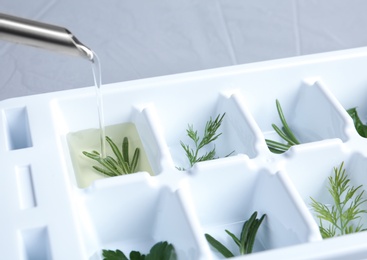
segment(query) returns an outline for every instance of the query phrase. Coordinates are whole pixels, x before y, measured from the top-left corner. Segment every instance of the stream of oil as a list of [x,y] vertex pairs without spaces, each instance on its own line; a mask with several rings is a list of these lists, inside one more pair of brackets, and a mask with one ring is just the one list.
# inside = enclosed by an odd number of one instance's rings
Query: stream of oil
[[101,157],[105,158],[106,156],[106,147],[105,128],[104,117],[103,104],[103,100],[101,92],[102,81],[101,68],[100,62],[98,56],[93,51],[92,67],[94,82],[96,87],[97,105],[98,113],[99,125],[100,133],[101,153]]
[[[101,157],[105,158],[107,153],[106,140],[106,131],[108,132],[108,136],[113,140],[120,140],[116,143],[120,148],[122,144],[121,132],[128,138],[131,145],[130,149],[134,151],[135,147],[140,149],[140,159],[138,163],[138,167],[139,171],[145,171],[152,175],[152,170],[145,152],[135,125],[131,123],[127,123],[106,127],[104,118],[103,99],[101,91],[102,84],[101,65],[98,57],[93,51],[91,57],[93,76],[96,90],[98,115],[99,125],[99,129],[89,129],[67,134],[67,140],[76,178],[77,184],[80,188],[84,188],[90,185],[93,181],[105,177],[91,167],[91,160],[82,155],[82,151],[89,151],[100,150]],[[112,153],[112,149],[108,148],[108,153]]]

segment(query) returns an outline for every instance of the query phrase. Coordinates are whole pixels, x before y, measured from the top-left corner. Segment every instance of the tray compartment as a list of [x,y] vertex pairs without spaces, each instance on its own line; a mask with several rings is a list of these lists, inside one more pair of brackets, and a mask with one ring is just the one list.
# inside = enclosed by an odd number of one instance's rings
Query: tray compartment
[[[302,82],[294,96],[290,95],[284,100],[278,99],[289,126],[301,144],[320,141],[328,139],[338,138],[345,142],[349,139],[348,130],[352,125],[350,118],[346,112],[327,88],[326,89],[321,82],[318,81],[311,83]],[[273,107],[269,109],[268,105],[264,105],[264,111],[270,109],[269,113],[263,112],[264,116],[268,121],[268,127],[261,129],[263,130],[264,138],[285,143],[272,128],[271,125],[274,124],[281,128],[282,124],[278,115],[274,99],[272,103]],[[265,114],[270,114],[267,117]]]
[[[59,132],[63,140],[63,148],[66,154],[66,159],[74,185],[83,188],[88,187],[93,181],[107,177],[93,169],[92,166],[98,163],[84,156],[81,151],[86,151],[90,152],[94,150],[100,151],[100,131],[98,125],[98,116],[94,116],[94,120],[88,119],[84,120],[85,115],[82,113],[74,113],[69,107],[79,100],[62,100],[53,105],[54,111],[54,116],[57,120]],[[148,105],[141,107],[137,107],[131,104],[124,104],[123,111],[129,110],[129,114],[123,113],[125,116],[120,113],[120,109],[116,110],[111,115],[105,110],[105,122],[116,122],[110,118],[112,117],[116,118],[117,114],[121,116],[116,125],[106,125],[105,130],[105,134],[111,138],[121,150],[123,137],[128,137],[130,145],[129,151],[132,157],[134,149],[140,147],[140,159],[138,165],[139,171],[146,172],[152,175],[158,175],[163,171],[162,164],[162,160],[170,161],[170,157],[167,158],[166,145],[156,140],[158,134],[156,128],[154,108]],[[84,98],[87,105],[83,107],[85,113],[91,113],[96,105],[92,96],[85,95]],[[107,142],[106,145],[106,151],[108,155],[114,156]]]
[[305,82],[299,92],[292,108],[292,113],[290,114],[289,123],[293,126],[295,134],[299,137],[301,143],[318,141],[335,138],[338,138],[345,142],[349,139],[346,132],[347,128],[353,126],[349,116],[328,88],[320,80],[313,82]]
[[[202,229],[202,234],[208,233],[223,243],[235,254],[238,250],[232,240],[226,233],[225,228],[238,236],[244,223],[254,211],[258,211],[259,218],[262,214],[268,214],[259,229],[254,248],[254,252],[279,248],[308,242],[321,240],[318,230],[311,216],[296,193],[288,188],[288,184],[280,174],[272,174],[262,167],[257,167],[247,156],[240,155],[224,159],[219,162],[204,162],[193,167],[192,173],[189,180],[192,196],[192,201]],[[215,258],[222,256],[214,252]]]
[[[328,177],[334,175],[334,168],[339,169],[340,165],[344,162],[344,168],[350,181],[349,185],[356,187],[363,184],[362,189],[358,191],[367,190],[367,181],[365,177],[365,173],[367,168],[367,159],[365,155],[358,152],[351,151],[345,148],[344,144],[336,142],[324,142],[324,144],[316,147],[311,146],[298,149],[294,151],[297,155],[290,159],[285,165],[285,170],[287,175],[292,181],[303,200],[305,204],[314,215],[314,211],[311,206],[311,197],[320,202],[326,205],[332,205],[333,201],[328,189],[329,182]],[[362,214],[361,223],[366,223],[367,219],[366,214]],[[367,210],[367,204],[363,203],[359,208]],[[314,216],[315,221],[318,223],[319,219]],[[351,222],[358,225],[357,220]],[[363,198],[367,198],[366,193]],[[339,239],[337,238],[329,238],[332,239]],[[367,226],[363,225],[365,229]],[[367,233],[363,232],[366,236]]]
[[196,230],[191,226],[191,215],[186,213],[185,206],[179,193],[159,184],[145,172],[120,178],[110,178],[96,182],[88,188],[79,191],[78,209],[80,218],[81,231],[83,235],[83,244],[87,255],[92,259],[98,259],[102,249],[114,250],[119,249],[128,255],[133,249],[143,253],[148,253],[151,247],[157,242],[166,241],[173,244],[180,259],[198,259],[203,254],[197,239]]
[[226,121],[222,128],[223,130],[223,137],[218,139],[216,143],[218,147],[227,147],[227,149],[234,152],[234,154],[245,154],[251,159],[255,158],[265,151],[267,147],[261,131],[246,105],[245,101],[241,93],[237,91],[222,93],[219,105],[219,111],[226,111]]
[[[214,147],[216,148],[216,158],[219,159],[238,154],[245,154],[251,158],[259,156],[260,151],[264,149],[265,145],[265,141],[261,137],[261,132],[255,122],[244,103],[241,95],[236,91],[226,91],[228,92],[219,93],[216,102],[208,107],[202,107],[198,108],[199,113],[193,113],[190,111],[184,111],[185,115],[182,115],[182,118],[190,118],[187,124],[183,126],[182,121],[178,122],[170,122],[170,126],[164,127],[177,134],[174,139],[170,140],[169,134],[166,135],[166,139],[171,151],[172,157],[175,162],[177,167],[182,167],[189,171],[189,165],[184,151],[180,144],[180,140],[194,149],[194,143],[187,135],[186,131],[189,125],[193,125],[193,130],[198,132],[199,137],[203,139],[203,134],[205,125],[210,119],[214,120],[219,115],[225,114],[221,125],[216,134],[222,133],[217,140],[202,149],[199,153],[203,154],[209,151]],[[173,124],[182,125],[179,130],[176,125],[173,131]]]
[[[190,145],[191,149],[195,147],[193,142],[187,135],[187,130],[189,126],[192,126],[194,131],[197,131],[200,140],[202,140],[206,123],[211,119],[214,121],[217,116],[221,116],[225,113],[222,123],[216,134],[222,133],[217,140],[202,148],[199,153],[199,156],[209,151],[215,147],[216,149],[216,158],[220,159],[229,155],[234,155],[239,152],[234,149],[239,146],[234,144],[234,140],[238,134],[233,135],[235,131],[229,121],[231,117],[236,115],[230,115],[238,112],[233,110],[227,111],[224,109],[228,107],[222,105],[223,102],[230,102],[218,93],[216,97],[209,105],[207,102],[200,102],[200,105],[190,102],[190,106],[195,106],[194,112],[193,108],[185,109],[178,109],[179,113],[177,116],[178,120],[171,120],[168,122],[163,121],[163,127],[166,141],[169,147],[175,166],[179,168],[183,168],[189,170],[190,166],[184,150],[181,146],[180,142]],[[241,140],[236,139],[237,143],[241,143]],[[243,145],[241,145],[241,149],[244,153]],[[156,112],[160,115],[161,111]],[[207,106],[203,106],[203,104],[207,104]]]

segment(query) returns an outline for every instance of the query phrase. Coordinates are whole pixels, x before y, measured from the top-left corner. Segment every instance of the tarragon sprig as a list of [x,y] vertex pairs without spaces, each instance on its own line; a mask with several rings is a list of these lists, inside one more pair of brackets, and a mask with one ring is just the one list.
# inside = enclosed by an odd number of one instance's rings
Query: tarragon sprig
[[280,104],[278,100],[276,100],[276,105],[278,114],[283,126],[282,126],[281,130],[277,125],[273,124],[272,125],[272,126],[276,133],[285,141],[286,141],[286,144],[271,140],[267,139],[265,139],[267,145],[270,151],[274,153],[279,153],[277,154],[283,153],[288,150],[291,146],[300,144],[300,143],[290,128],[286,120],[282,109]]
[[[217,134],[217,131],[221,125],[224,117],[225,113],[222,115],[219,114],[214,120],[210,117],[210,120],[206,124],[204,131],[203,138],[200,138],[197,131],[193,129],[193,125],[188,125],[188,129],[186,130],[188,137],[192,140],[194,144],[194,148],[191,148],[191,146],[180,141],[181,147],[183,148],[188,159],[191,167],[197,162],[206,161],[210,160],[215,159],[216,154],[216,150],[215,146],[208,152],[202,155],[199,155],[201,149],[213,142],[219,137],[222,133]],[[234,151],[227,155],[227,156],[231,155]],[[183,168],[179,168],[180,170],[184,170]]]
[[102,157],[99,152],[95,151],[89,152],[83,151],[83,154],[87,157],[98,162],[102,167],[97,166],[93,166],[94,169],[101,173],[111,177],[120,175],[129,174],[136,172],[137,167],[140,153],[140,149],[136,147],[133,157],[131,161],[129,159],[129,142],[127,136],[123,140],[121,152],[115,143],[106,135],[106,140],[110,146],[113,152],[116,157],[116,159],[110,156]]
[[[264,213],[260,219],[257,218],[257,212],[255,211],[251,216],[244,224],[239,238],[229,231],[225,229],[225,231],[235,242],[239,249],[239,255],[243,255],[252,253],[253,248],[257,232],[261,224],[266,216]],[[220,242],[210,235],[205,233],[205,236],[210,245],[213,247],[226,258],[234,257],[235,255],[226,247]]]
[[[276,100],[276,105],[279,117],[281,121],[283,126],[281,129],[274,124],[271,125],[276,132],[286,143],[286,144],[271,140],[267,139],[266,140],[267,145],[270,150],[275,153],[283,153],[288,150],[291,146],[296,145],[300,143],[290,128],[285,118],[280,104],[278,100]],[[360,136],[367,138],[367,125],[363,124],[359,116],[355,107],[347,110],[347,112],[353,120],[354,125],[356,129]]]
[[355,108],[351,108],[347,110],[348,113],[351,117],[353,119],[354,125],[359,135],[366,138],[367,136],[367,125],[363,124],[357,112],[357,109]]
[[[347,177],[343,162],[339,168],[334,168],[334,175],[329,177],[329,183],[328,190],[333,199],[334,204],[330,206],[321,203],[312,198],[311,205],[316,212],[320,221],[319,228],[323,238],[328,238],[341,235],[358,232],[366,230],[360,222],[361,220],[361,215],[367,213],[367,210],[361,209],[362,204],[366,203],[367,199],[364,199],[364,190],[362,190],[362,185],[357,186],[359,187],[350,186],[350,179]],[[351,222],[355,220],[359,220],[359,224],[355,225]],[[327,221],[329,224],[326,228],[322,221]]]

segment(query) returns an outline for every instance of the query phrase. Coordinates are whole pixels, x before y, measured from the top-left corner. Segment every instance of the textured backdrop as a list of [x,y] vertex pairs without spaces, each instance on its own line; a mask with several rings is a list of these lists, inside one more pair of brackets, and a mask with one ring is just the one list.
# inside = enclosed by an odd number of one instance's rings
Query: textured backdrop
[[[66,27],[81,41],[96,52],[102,63],[102,84],[191,71],[321,52],[367,46],[367,37],[365,30],[367,23],[367,2],[362,0],[178,0],[174,1],[162,0],[24,0],[0,0],[0,12],[14,15]],[[91,68],[87,61],[33,48],[11,44],[0,40],[0,99],[89,86],[93,85]]]

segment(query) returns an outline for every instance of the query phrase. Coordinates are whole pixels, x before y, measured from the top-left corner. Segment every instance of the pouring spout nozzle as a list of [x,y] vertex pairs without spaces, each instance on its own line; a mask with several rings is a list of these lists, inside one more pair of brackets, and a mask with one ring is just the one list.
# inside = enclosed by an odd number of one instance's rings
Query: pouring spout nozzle
[[[72,40],[76,49],[78,50],[78,54],[77,52],[76,55],[79,56],[86,58],[91,61],[93,62],[95,57],[95,55],[93,51],[83,44],[73,35],[69,32],[72,36]],[[70,54],[72,54],[71,52]]]
[[0,39],[3,40],[45,49],[70,55],[77,56],[93,61],[94,57],[93,51],[84,45],[68,30],[62,27],[39,22],[22,18],[0,13]]

